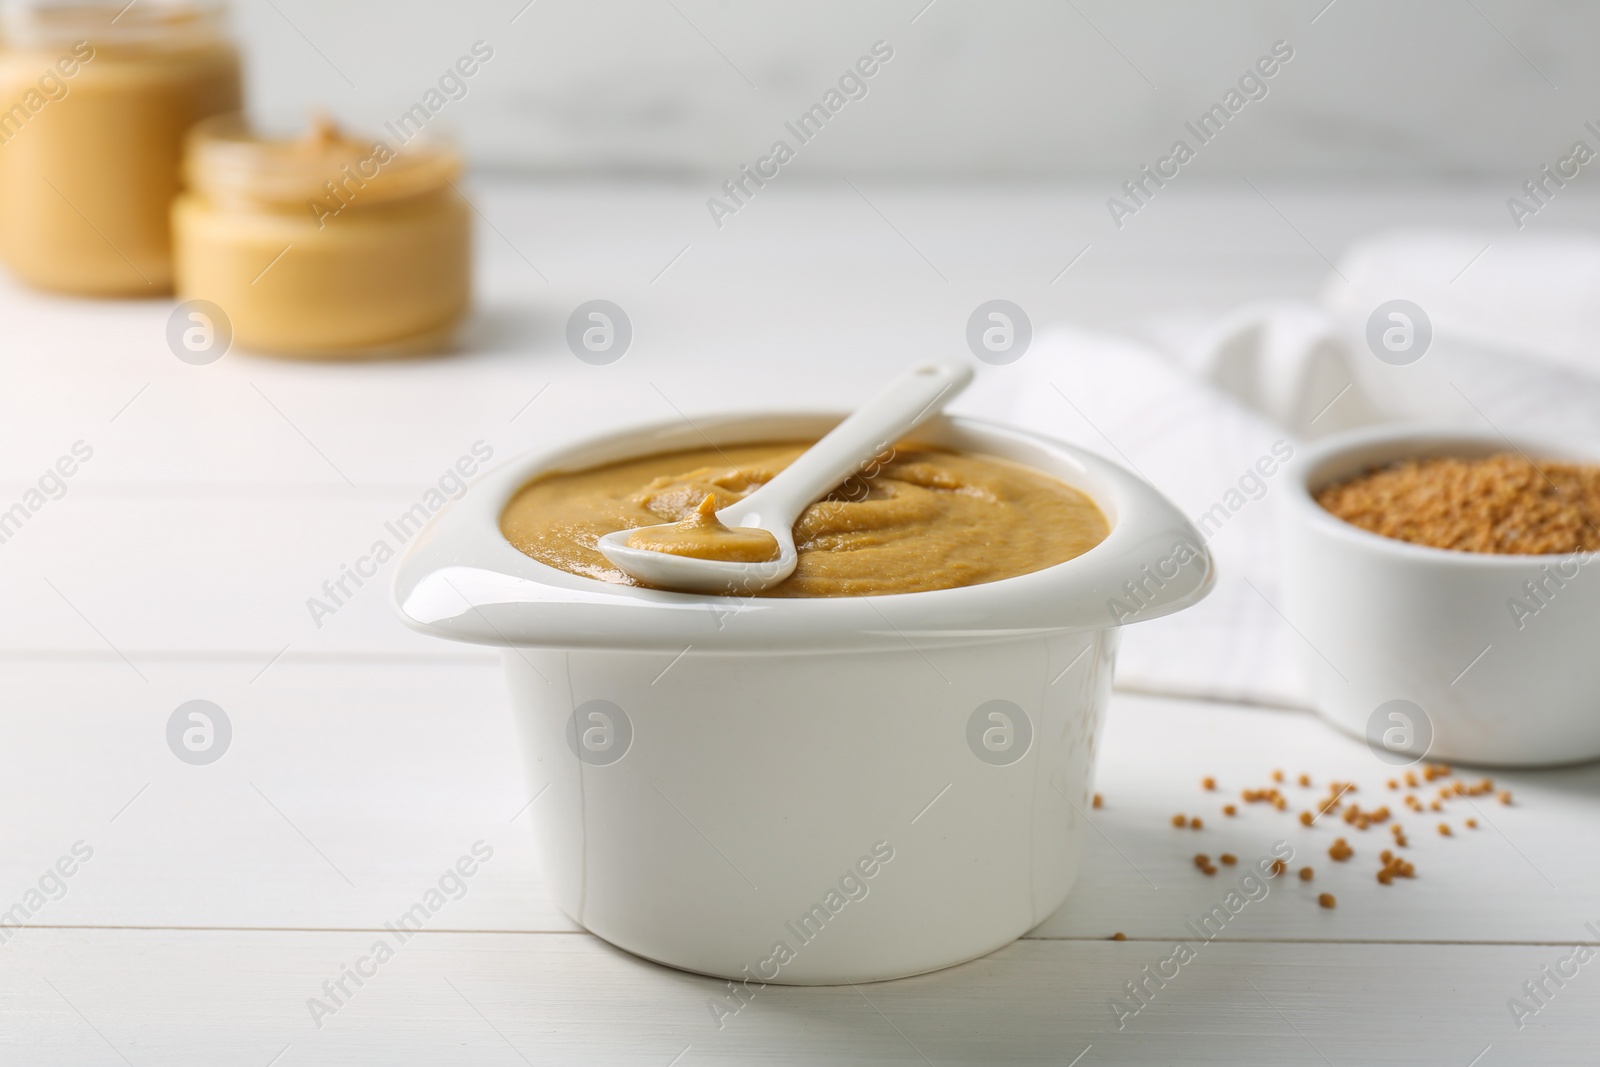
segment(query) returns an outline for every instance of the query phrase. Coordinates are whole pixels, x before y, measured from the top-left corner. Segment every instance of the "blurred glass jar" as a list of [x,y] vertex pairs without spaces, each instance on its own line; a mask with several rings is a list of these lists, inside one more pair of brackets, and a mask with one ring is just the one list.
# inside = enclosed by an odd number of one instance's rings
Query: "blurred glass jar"
[[170,224],[170,204],[179,191],[184,136],[195,121],[240,109],[241,85],[239,54],[225,36],[225,6],[204,0],[147,0],[134,4],[88,0],[10,0],[0,8],[0,256],[21,279],[40,288],[87,295],[156,296],[170,292],[173,282]]
[[240,116],[222,116],[198,125],[190,135],[185,170],[189,189],[173,206],[180,300],[201,299],[215,303],[230,320],[236,345],[262,352],[309,357],[344,358],[439,351],[446,348],[471,302],[471,212],[453,184],[463,167],[458,153],[438,141],[415,140],[398,147],[347,136],[322,119],[300,139],[275,139],[253,134]]

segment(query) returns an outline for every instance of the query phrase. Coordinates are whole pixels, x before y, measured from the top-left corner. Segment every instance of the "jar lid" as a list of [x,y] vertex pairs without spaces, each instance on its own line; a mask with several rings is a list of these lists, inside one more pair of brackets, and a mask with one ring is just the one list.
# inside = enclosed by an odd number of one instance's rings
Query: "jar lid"
[[382,139],[359,137],[342,131],[326,116],[315,117],[307,134],[297,137],[264,135],[252,129],[241,114],[215,116],[196,125],[189,134],[184,171],[190,188],[218,202],[299,208],[309,204],[318,215],[317,204],[333,213],[345,207],[391,202],[439,190],[456,179],[463,168],[460,156],[452,146],[434,137],[416,137],[397,145]]
[[18,48],[65,47],[82,40],[104,47],[130,46],[156,48],[192,47],[219,39],[228,8],[222,0],[120,0],[3,0],[0,4],[0,39],[6,46]]

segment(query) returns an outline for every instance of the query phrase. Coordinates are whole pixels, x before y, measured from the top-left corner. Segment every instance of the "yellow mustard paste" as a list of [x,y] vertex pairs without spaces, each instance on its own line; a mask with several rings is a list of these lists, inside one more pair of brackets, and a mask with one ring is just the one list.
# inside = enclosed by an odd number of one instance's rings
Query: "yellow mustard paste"
[[[799,562],[791,578],[756,595],[796,597],[863,596],[953,588],[1015,577],[1070,560],[1100,543],[1109,531],[1107,520],[1089,496],[1040,471],[995,457],[900,444],[889,460],[851,478],[805,511],[793,530]],[[706,537],[721,538],[705,521],[766,483],[810,446],[803,441],[665,453],[583,471],[548,474],[520,489],[501,515],[501,530],[514,547],[542,563],[567,572],[615,584],[640,584],[604,558],[595,545],[607,533],[675,522],[681,554],[703,554]]]
[[180,189],[185,134],[197,121],[241,107],[240,56],[227,38],[220,6],[205,2],[128,5],[125,1],[54,4],[34,0],[5,6],[0,31],[0,258],[25,282],[44,289],[95,296],[159,296],[172,290],[174,273],[168,208]]
[[179,298],[212,301],[229,317],[237,345],[252,351],[307,358],[341,359],[443,351],[470,306],[471,209],[454,187],[462,166],[459,155],[446,145],[419,140],[398,147],[349,135],[323,118],[302,138],[273,138],[256,134],[238,118],[224,116],[198,126],[190,135],[187,162],[189,189],[173,204]]

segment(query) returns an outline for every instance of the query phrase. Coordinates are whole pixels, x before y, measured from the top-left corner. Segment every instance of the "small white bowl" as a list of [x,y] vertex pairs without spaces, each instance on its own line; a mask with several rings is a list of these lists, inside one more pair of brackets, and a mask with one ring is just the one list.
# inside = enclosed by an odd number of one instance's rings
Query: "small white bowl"
[[[1212,565],[1188,520],[1145,482],[1094,455],[1038,435],[967,419],[939,418],[917,431],[918,442],[1001,456],[1041,469],[1089,493],[1112,522],[1109,537],[1080,558],[1013,579],[948,590],[858,598],[740,599],[610,585],[546,567],[509,545],[497,525],[509,497],[536,475],[679,449],[820,437],[842,416],[781,414],[697,419],[635,429],[515,460],[487,476],[429,527],[397,569],[394,603],[408,625],[439,637],[503,646],[545,876],[561,908],[578,923],[621,948],[676,967],[751,983],[816,984],[880,980],[933,970],[991,952],[1031,929],[1060,906],[1075,878],[1118,633],[1110,600],[1121,601],[1121,622],[1154,618],[1200,599],[1212,584]],[[1193,552],[1174,564],[1175,545]]]
[[1544,767],[1600,757],[1600,569],[1593,554],[1523,556],[1460,552],[1417,545],[1369,533],[1326,512],[1312,497],[1321,487],[1395,460],[1446,455],[1472,457],[1517,450],[1535,459],[1600,464],[1600,445],[1550,440],[1449,426],[1381,426],[1329,437],[1310,447],[1295,460],[1283,521],[1286,616],[1304,639],[1315,708],[1331,723],[1368,741],[1377,756],[1397,765],[1429,758],[1489,765]]

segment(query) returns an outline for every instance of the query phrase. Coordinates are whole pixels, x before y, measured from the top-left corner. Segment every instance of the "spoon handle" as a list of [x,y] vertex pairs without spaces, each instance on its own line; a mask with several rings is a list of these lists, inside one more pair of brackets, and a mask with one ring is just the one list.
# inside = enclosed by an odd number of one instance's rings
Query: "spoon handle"
[[876,396],[854,412],[763,487],[719,512],[719,520],[730,526],[760,525],[768,529],[790,527],[806,507],[823,497],[851,475],[868,469],[873,460],[885,462],[894,441],[943,409],[972,380],[972,369],[958,363],[934,362],[913,367],[893,380]]

